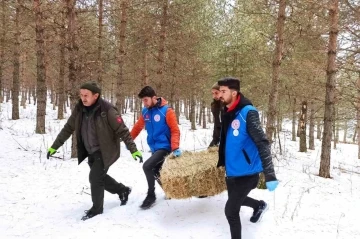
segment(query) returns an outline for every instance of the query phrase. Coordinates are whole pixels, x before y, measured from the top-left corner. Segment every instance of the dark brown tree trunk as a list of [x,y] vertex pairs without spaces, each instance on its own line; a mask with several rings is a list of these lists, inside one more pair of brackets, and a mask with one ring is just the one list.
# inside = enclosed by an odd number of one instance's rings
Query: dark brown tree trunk
[[312,102],[310,102],[310,119],[309,124],[310,122],[309,129],[309,148],[310,150],[314,150],[315,149],[314,138],[315,121],[315,114],[314,103]]
[[143,82],[143,86],[149,85],[149,81],[148,66],[148,41],[146,40],[144,41],[143,58],[143,67],[142,72]]
[[284,43],[284,33],[285,21],[286,17],[285,14],[286,4],[286,0],[279,0],[279,8],[277,22],[277,32],[275,52],[274,54],[272,68],[273,69],[272,76],[271,88],[269,96],[269,100],[267,120],[266,129],[266,134],[269,141],[272,142],[275,129],[275,124],[277,112],[278,96],[279,77],[283,51]]
[[321,123],[321,119],[317,119],[317,139],[320,140],[321,140],[322,130]]
[[129,2],[129,0],[122,0],[121,3],[121,15],[120,19],[119,36],[119,45],[118,66],[118,72],[116,92],[116,106],[120,112],[121,112],[123,108],[122,105],[122,95],[120,91],[122,88],[122,86],[124,79],[123,73],[125,60],[125,53],[126,55],[125,48],[126,31],[127,19],[127,13]]
[[59,97],[58,108],[58,119],[64,119],[65,97],[65,66],[66,62],[65,60],[66,40],[66,30],[64,22],[65,22],[65,16],[63,12],[62,11],[61,19],[62,23],[60,31],[60,57],[59,74],[58,89],[57,93]]
[[358,159],[360,159],[360,71],[359,73],[357,83],[357,93],[358,93],[357,97],[356,120],[357,120],[356,129],[354,133],[353,140],[354,143],[357,136],[358,152]]
[[332,129],[333,119],[333,115],[335,99],[335,82],[337,69],[336,64],[337,37],[338,33],[339,6],[339,0],[329,0],[329,25],[330,29],[329,36],[328,57],[326,75],[327,73],[326,92],[325,101],[324,124],[322,142],[321,161],[320,163],[319,176],[326,178],[330,178],[330,166]]
[[33,4],[34,6],[35,17],[36,25],[35,29],[36,35],[36,44],[37,66],[37,115],[36,128],[35,132],[38,134],[45,134],[45,126],[46,104],[46,81],[45,62],[44,51],[45,47],[44,42],[44,30],[43,15],[41,9],[41,0],[34,0]]
[[206,129],[206,125],[207,127],[206,122],[206,109],[205,105],[206,103],[204,99],[202,102],[202,109],[203,115],[202,113],[203,118],[202,116],[203,120],[202,118],[203,124],[203,129]]
[[99,10],[98,29],[98,50],[97,55],[98,73],[97,71],[98,78],[98,82],[102,88],[103,85],[102,74],[102,66],[103,68],[102,59],[102,39],[103,21],[103,0],[99,0]]
[[13,79],[12,96],[11,94],[12,100],[12,119],[15,120],[19,119],[19,102],[20,80],[20,35],[19,20],[20,16],[21,0],[17,0],[15,12],[14,24],[15,24],[14,34],[13,65]]
[[307,152],[306,135],[306,131],[307,113],[307,102],[303,100],[301,109],[300,124],[300,147],[299,151],[302,152]]
[[297,117],[296,112],[296,98],[294,98],[293,106],[292,115],[292,141],[296,141],[296,122],[297,118],[296,115]]
[[5,61],[5,40],[7,28],[6,19],[5,13],[6,15],[5,1],[2,1],[1,6],[2,11],[1,22],[0,44],[0,103],[4,102],[3,101],[3,76],[4,78],[3,72]]
[[[76,0],[65,0],[66,4],[67,11],[68,25],[67,37],[68,41],[68,47],[67,45],[69,56],[69,85],[71,86],[70,93],[70,105],[72,111],[77,103],[78,97],[78,92],[77,83],[77,65],[78,47],[76,41],[76,35],[77,37],[76,30],[76,15],[75,10]],[[75,131],[72,136],[71,157],[76,159],[77,155],[77,143]]]
[[166,32],[168,17],[168,1],[170,0],[162,0],[162,14],[160,22],[160,39],[159,43],[158,64],[158,69],[157,73],[156,86],[158,94],[160,95],[163,93],[162,90],[162,85],[164,81],[164,77],[165,59],[165,50],[166,36],[167,30]]

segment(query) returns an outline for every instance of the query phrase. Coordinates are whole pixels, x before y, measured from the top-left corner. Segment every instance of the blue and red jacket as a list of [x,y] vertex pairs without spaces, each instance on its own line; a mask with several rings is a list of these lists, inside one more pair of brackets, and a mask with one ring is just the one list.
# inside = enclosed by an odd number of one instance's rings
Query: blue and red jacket
[[135,124],[130,133],[133,139],[136,138],[143,128],[145,128],[147,132],[147,142],[153,154],[156,150],[164,149],[170,152],[174,150],[179,148],[180,136],[180,131],[177,123],[177,119],[175,113],[173,109],[169,107],[166,100],[162,98],[158,98],[158,103],[154,107],[150,108],[143,107],[142,113],[138,120]]

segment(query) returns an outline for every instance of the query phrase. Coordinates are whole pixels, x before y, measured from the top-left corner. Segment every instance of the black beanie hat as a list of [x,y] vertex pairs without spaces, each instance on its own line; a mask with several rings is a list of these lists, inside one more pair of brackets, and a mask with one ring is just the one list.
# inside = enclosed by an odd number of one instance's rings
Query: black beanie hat
[[226,86],[230,89],[237,90],[235,91],[240,91],[240,81],[238,79],[230,77],[225,77],[227,78],[224,78],[218,81],[218,85],[221,86]]
[[96,93],[101,94],[101,89],[97,83],[93,81],[88,81],[90,82],[83,83],[80,87],[80,89],[86,89],[90,91],[95,94]]

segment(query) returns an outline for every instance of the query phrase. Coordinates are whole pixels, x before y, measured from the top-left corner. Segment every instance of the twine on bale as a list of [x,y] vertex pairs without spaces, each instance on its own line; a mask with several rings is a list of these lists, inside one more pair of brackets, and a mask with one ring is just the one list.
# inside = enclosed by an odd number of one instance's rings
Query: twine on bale
[[163,189],[167,197],[181,199],[188,198],[194,196],[212,196],[220,193],[226,190],[225,177],[225,171],[223,167],[219,168],[216,167],[218,160],[218,155],[217,148],[215,147],[204,151],[194,152],[184,151],[181,157],[176,158],[172,155],[170,155],[166,158],[161,170],[160,177]]

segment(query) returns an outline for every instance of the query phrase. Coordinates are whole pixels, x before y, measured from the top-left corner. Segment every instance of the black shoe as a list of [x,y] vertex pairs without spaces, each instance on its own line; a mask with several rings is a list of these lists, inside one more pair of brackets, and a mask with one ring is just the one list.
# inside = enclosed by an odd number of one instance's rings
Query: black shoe
[[120,193],[119,194],[120,202],[121,200],[120,206],[126,205],[127,201],[128,201],[128,197],[131,192],[131,188],[129,187],[125,187],[125,189]]
[[254,210],[252,217],[250,219],[251,222],[254,223],[261,221],[262,218],[264,214],[267,210],[268,208],[267,203],[262,200],[260,200],[260,204],[258,208]]
[[144,209],[148,209],[155,203],[156,199],[156,198],[155,194],[148,194],[147,196],[140,207],[140,208]]
[[90,210],[86,210],[85,213],[85,215],[80,219],[84,221],[89,219],[97,215],[102,214],[102,211],[98,213],[94,213],[90,208]]

